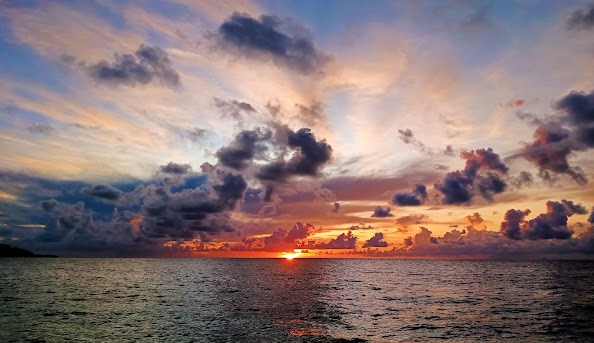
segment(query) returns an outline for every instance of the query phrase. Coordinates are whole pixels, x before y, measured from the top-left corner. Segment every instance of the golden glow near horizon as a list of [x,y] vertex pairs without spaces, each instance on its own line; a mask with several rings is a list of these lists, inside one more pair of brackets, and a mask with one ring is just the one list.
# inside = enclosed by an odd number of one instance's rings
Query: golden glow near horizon
[[290,260],[297,258],[302,254],[302,250],[300,249],[294,249],[294,251],[293,253],[289,253],[285,252],[280,256],[280,258],[284,258]]

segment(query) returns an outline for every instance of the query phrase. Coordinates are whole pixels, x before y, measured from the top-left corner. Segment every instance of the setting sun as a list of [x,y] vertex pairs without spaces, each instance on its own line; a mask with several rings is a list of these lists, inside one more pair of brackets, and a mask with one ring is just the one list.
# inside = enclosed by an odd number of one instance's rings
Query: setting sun
[[294,251],[293,253],[289,253],[285,252],[279,257],[291,260],[295,258],[297,258],[302,254],[301,249],[294,249]]

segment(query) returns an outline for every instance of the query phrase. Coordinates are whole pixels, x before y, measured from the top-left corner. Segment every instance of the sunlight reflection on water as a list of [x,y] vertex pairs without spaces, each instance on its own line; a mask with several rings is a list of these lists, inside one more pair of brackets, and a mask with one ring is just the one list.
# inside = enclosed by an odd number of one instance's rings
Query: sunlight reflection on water
[[1,259],[0,283],[0,341],[45,340],[49,342],[69,340],[79,341],[274,342],[320,342],[357,341],[386,342],[447,340],[466,341],[534,340],[541,341],[594,340],[594,262],[566,261],[471,261],[448,260],[285,259],[31,259]]

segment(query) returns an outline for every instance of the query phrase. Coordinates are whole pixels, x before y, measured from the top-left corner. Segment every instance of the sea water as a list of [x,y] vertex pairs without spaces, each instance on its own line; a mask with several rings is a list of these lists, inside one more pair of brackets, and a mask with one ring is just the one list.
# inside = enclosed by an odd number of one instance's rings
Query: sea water
[[7,342],[284,342],[333,342],[486,341],[594,341],[594,261],[421,260],[385,259],[96,259],[32,258],[2,258],[0,262],[0,342]]

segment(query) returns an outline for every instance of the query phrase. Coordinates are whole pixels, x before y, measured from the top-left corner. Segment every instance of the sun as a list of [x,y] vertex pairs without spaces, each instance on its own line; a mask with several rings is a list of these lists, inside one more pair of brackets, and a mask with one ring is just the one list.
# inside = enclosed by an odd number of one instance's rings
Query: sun
[[300,256],[301,254],[301,249],[294,249],[294,251],[293,253],[289,253],[285,252],[280,256],[280,258],[284,258],[290,260],[291,260]]

